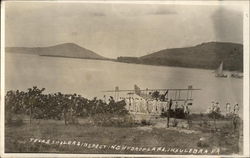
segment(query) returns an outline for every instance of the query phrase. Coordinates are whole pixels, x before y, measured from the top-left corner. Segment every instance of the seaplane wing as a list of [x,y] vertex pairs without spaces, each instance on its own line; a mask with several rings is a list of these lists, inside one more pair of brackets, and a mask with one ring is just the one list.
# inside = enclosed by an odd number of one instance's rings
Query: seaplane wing
[[153,98],[151,97],[155,94],[153,93],[159,93],[154,95],[158,95],[163,92],[165,94],[160,94],[162,95],[157,97],[164,97],[170,98],[174,101],[186,101],[193,100],[192,97],[192,92],[195,90],[202,90],[200,89],[194,89],[191,85],[187,88],[177,89],[168,88],[160,89],[145,89],[141,90],[136,84],[134,87],[134,89],[128,90],[120,90],[118,86],[114,88],[116,89],[114,90],[107,90],[102,92],[114,92],[115,94],[115,96],[119,96],[119,92],[127,92],[128,95],[134,95],[134,94],[141,97],[146,98]]
[[150,89],[140,90],[143,91],[181,91],[194,90],[202,90],[200,89],[192,89],[194,88],[190,89],[170,89],[164,88],[166,89]]
[[115,90],[111,90],[101,91],[104,92],[128,92],[143,91],[183,91],[198,90],[202,90],[197,88],[195,90],[192,86],[188,86],[188,88],[176,89],[170,88],[156,89],[158,88],[154,89],[150,89],[146,88],[147,89],[141,89],[136,85],[135,84],[134,89],[126,90],[120,90],[119,87],[115,87]]
[[106,91],[101,91],[104,92],[134,92],[136,90],[104,90]]

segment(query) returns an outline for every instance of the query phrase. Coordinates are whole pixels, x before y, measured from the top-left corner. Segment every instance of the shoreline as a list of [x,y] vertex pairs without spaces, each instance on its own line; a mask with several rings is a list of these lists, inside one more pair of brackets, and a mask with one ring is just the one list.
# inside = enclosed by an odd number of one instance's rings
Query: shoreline
[[[170,65],[156,64],[139,63],[133,62],[128,62],[118,61],[117,59],[103,58],[105,59],[92,58],[76,57],[65,56],[53,55],[42,55],[38,54],[24,53],[9,53],[11,52],[5,54],[20,54],[31,55],[35,55],[43,57],[50,57],[57,58],[55,57],[62,58],[67,58],[76,59],[80,59],[85,60],[83,59],[90,60],[94,60],[109,61],[119,63],[131,64],[142,65],[150,66],[165,67],[172,67],[179,68],[192,69],[205,70],[209,70],[213,71],[215,70],[211,68],[207,68],[203,67],[204,68],[199,67],[195,67],[189,66],[191,67],[185,66]],[[231,72],[230,73],[234,72],[245,73],[242,71],[230,70],[226,70],[226,69],[223,71],[227,72]],[[228,78],[230,78],[229,76]]]

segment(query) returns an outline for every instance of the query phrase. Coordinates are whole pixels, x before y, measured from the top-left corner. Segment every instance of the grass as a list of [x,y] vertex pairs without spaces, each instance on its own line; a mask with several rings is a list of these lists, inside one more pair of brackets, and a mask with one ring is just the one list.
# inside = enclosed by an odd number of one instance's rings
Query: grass
[[211,150],[217,146],[221,149],[220,154],[226,154],[239,153],[240,151],[238,144],[239,140],[239,132],[232,132],[230,122],[219,122],[217,128],[220,130],[214,131],[208,127],[204,130],[205,127],[201,127],[198,122],[193,121],[191,129],[197,131],[194,133],[188,133],[182,132],[182,129],[178,127],[172,127],[168,129],[164,128],[159,128],[153,125],[129,127],[99,126],[92,124],[85,120],[81,120],[79,125],[69,125],[65,126],[63,121],[47,120],[41,120],[39,124],[34,122],[31,125],[27,122],[19,126],[9,125],[5,125],[5,152],[9,153],[18,152],[34,152],[57,153],[71,153],[94,154],[106,154],[104,153],[114,154],[184,154],[179,152],[175,153],[173,152],[149,151],[113,150],[109,148],[107,149],[85,148],[69,145],[49,145],[42,143],[29,143],[30,138],[35,138],[71,141],[75,140],[92,144],[104,144],[109,146],[114,145],[124,145],[134,147],[144,147],[146,148],[159,147],[185,149],[202,149],[197,145],[201,136],[208,141],[209,146],[203,149]]

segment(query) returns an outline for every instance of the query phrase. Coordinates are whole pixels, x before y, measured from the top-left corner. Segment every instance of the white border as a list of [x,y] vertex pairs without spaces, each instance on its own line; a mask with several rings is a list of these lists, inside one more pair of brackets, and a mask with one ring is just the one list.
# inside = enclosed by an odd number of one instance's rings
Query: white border
[[218,5],[216,6],[223,5],[229,5],[248,6],[249,2],[250,1],[244,0],[241,1],[233,0],[218,1],[214,0],[209,1],[196,0],[198,1],[192,0],[186,0],[182,1],[174,0],[133,0],[98,0],[100,1],[92,0],[11,0],[7,1],[4,2],[8,3],[23,3],[21,2],[30,3],[88,3],[93,4],[97,3],[106,4],[164,4],[162,5],[166,4],[171,5],[169,4],[180,5],[201,5],[199,6],[206,5],[204,6],[211,5]]
[[5,52],[4,54],[5,46],[5,22],[5,5],[3,1],[1,4],[1,76],[1,91],[0,100],[1,104],[0,109],[0,128],[0,156],[3,155],[4,151],[4,117],[4,110],[5,112],[4,103],[5,98],[4,100],[5,91],[4,93],[5,85],[5,66]]
[[[244,56],[243,54],[244,60],[244,72],[243,91],[243,102],[244,106],[243,121],[243,136],[244,140],[248,140],[247,142],[243,143],[244,144],[243,149],[243,153],[249,156],[250,154],[249,149],[250,151],[249,145],[249,118],[250,120],[249,113],[249,73],[249,3],[248,5],[244,7],[244,13],[243,17],[244,21],[243,30],[243,38],[244,50],[243,48]],[[245,135],[245,139],[244,137]]]
[[5,18],[5,3],[18,3],[27,2],[34,3],[39,2],[39,3],[43,2],[48,3],[102,3],[104,4],[111,3],[118,4],[116,3],[129,4],[131,3],[136,4],[165,4],[188,5],[239,5],[244,6],[244,28],[243,32],[244,36],[244,68],[243,91],[243,100],[244,106],[243,121],[243,139],[244,137],[243,146],[243,155],[185,155],[181,155],[181,157],[241,157],[246,157],[250,156],[249,153],[249,1],[205,1],[207,2],[201,1],[134,1],[130,0],[126,1],[71,1],[62,0],[58,1],[10,1],[1,3],[1,110],[0,108],[1,116],[1,133],[0,137],[1,142],[0,151],[1,156],[6,157],[125,157],[123,156],[130,157],[180,157],[180,155],[143,155],[139,154],[135,155],[129,154],[131,155],[119,154],[85,154],[47,154],[43,153],[33,154],[27,154],[21,153],[16,154],[4,153],[4,110],[5,80],[4,76],[5,72],[5,56],[4,51],[5,41],[4,43],[5,37],[5,28],[4,24]]

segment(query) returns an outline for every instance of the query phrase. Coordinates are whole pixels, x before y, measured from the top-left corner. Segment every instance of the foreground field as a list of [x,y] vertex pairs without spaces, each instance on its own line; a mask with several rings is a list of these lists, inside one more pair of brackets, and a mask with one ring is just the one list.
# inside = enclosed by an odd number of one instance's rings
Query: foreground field
[[223,154],[237,154],[242,152],[242,139],[239,128],[235,131],[232,130],[230,121],[218,121],[216,131],[211,127],[201,125],[199,121],[193,121],[193,124],[191,128],[175,127],[166,128],[166,119],[160,118],[161,119],[151,120],[150,125],[139,125],[131,127],[110,127],[96,126],[88,119],[81,119],[79,125],[69,125],[65,126],[63,121],[45,120],[34,122],[31,125],[27,122],[21,125],[5,125],[5,152],[30,152],[57,153],[71,153],[94,154],[102,154],[106,153],[115,154],[173,154],[200,154],[204,155]]

